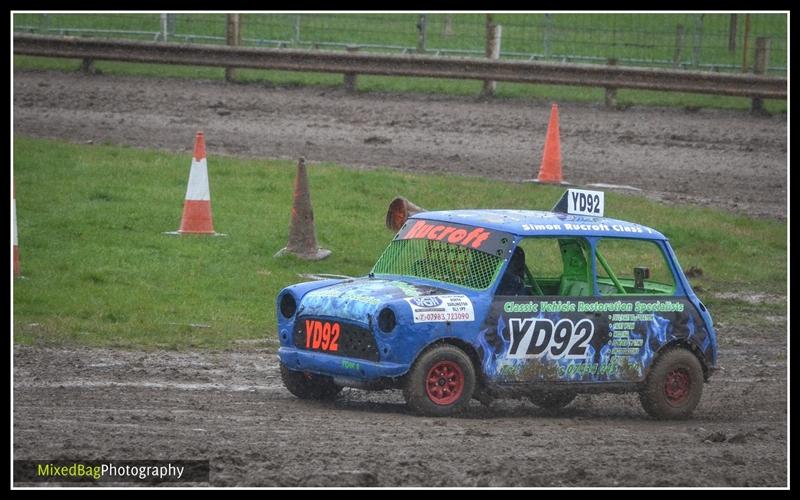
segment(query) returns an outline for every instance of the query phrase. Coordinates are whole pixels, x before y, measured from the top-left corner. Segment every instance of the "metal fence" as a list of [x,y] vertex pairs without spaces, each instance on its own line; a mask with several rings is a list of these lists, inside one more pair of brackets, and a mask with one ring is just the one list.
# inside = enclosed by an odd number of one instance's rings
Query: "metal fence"
[[[488,21],[501,27],[500,58],[558,62],[613,63],[621,65],[730,72],[752,72],[756,38],[768,37],[770,41],[768,73],[782,75],[787,69],[787,15],[759,13],[721,14],[715,13],[659,14],[440,14],[265,14],[244,13],[239,16],[241,45],[273,47],[339,49],[354,45],[365,51],[485,57]],[[14,31],[21,32],[206,43],[226,43],[227,21],[225,14],[52,14],[14,14]]]

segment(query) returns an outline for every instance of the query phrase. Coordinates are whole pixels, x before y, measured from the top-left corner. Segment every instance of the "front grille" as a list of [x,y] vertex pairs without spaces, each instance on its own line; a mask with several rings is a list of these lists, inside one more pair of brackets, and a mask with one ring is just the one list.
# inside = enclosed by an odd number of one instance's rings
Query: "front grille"
[[[347,357],[362,359],[372,361],[379,361],[379,352],[372,332],[365,328],[339,321],[305,317],[298,317],[293,334],[293,341],[295,346],[300,349]],[[336,350],[332,349],[335,336]],[[310,335],[307,331],[307,327],[311,329]],[[315,332],[315,328],[322,331]],[[334,334],[338,330],[338,337]]]

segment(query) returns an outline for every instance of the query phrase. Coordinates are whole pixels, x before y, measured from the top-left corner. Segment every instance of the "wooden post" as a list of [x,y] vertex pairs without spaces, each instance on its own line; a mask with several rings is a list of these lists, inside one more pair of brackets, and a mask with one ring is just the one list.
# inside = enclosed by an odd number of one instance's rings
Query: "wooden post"
[[692,66],[699,67],[701,60],[702,36],[703,28],[704,14],[700,14],[696,16],[693,34]]
[[551,40],[551,35],[554,22],[553,14],[544,14],[543,29],[543,45],[544,55],[545,59],[549,59],[552,55]]
[[160,37],[161,41],[168,41],[170,37],[174,36],[175,32],[175,14],[162,13],[160,16]]
[[[347,93],[355,93],[357,90],[357,73],[344,73],[344,79],[343,84],[345,89]],[[359,51],[359,47],[354,45],[348,45],[345,50],[349,53],[354,53]]]
[[427,35],[427,16],[424,14],[420,14],[417,26],[418,34],[417,53],[423,53],[426,51]]
[[[766,74],[768,67],[770,52],[770,37],[757,37],[756,41],[753,70],[753,74]],[[751,113],[762,114],[765,112],[763,106],[763,99],[760,97],[753,97],[751,104]]]
[[[234,46],[240,45],[241,38],[240,23],[240,14],[226,14],[226,41],[227,45]],[[235,81],[236,72],[234,67],[225,67],[225,82],[231,82]]]
[[95,66],[94,59],[90,58],[83,58],[81,65],[81,72],[88,74],[96,74],[97,70]]
[[729,30],[729,34],[728,49],[730,53],[734,53],[736,49],[737,20],[737,14],[730,14]]
[[168,41],[168,21],[166,12],[161,14],[160,13],[161,36],[161,41]]
[[742,72],[745,73],[748,71],[748,63],[747,59],[748,53],[748,45],[750,29],[750,14],[746,14],[745,17],[744,38],[743,43],[743,53]]
[[174,37],[176,30],[176,22],[177,14],[166,14],[167,33],[168,37]]
[[[494,29],[493,16],[490,14],[486,14],[485,19],[485,30],[486,34],[485,49],[485,55],[487,58],[491,57],[492,49],[492,41],[494,37]],[[490,82],[491,81],[484,81],[484,85],[483,87],[482,94],[486,95]]]
[[293,35],[292,41],[294,47],[299,46],[300,40],[300,35],[301,17],[298,13],[294,18]]
[[[613,109],[617,109],[617,88],[613,87],[605,87],[605,104],[606,108]],[[607,63],[610,66],[617,66],[617,58],[608,58]]]
[[454,35],[453,24],[453,18],[452,14],[445,14],[444,18],[442,30],[442,36],[447,37]]
[[673,68],[678,68],[682,60],[682,53],[684,42],[684,29],[683,25],[679,24],[676,27],[676,34],[675,49],[673,59]]
[[[493,60],[499,59],[500,55],[502,27],[491,22],[487,24],[486,57]],[[493,96],[496,91],[496,81],[492,80],[485,80],[483,86],[482,95],[487,96]]]

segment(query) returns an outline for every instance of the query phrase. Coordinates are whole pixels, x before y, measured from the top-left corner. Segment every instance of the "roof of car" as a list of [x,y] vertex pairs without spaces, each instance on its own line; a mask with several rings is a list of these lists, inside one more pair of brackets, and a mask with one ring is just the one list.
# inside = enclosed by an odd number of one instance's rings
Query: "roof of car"
[[501,231],[521,236],[562,236],[615,237],[657,240],[667,240],[665,236],[652,228],[631,222],[611,218],[571,215],[555,212],[526,210],[488,209],[467,209],[458,210],[422,212],[415,214],[411,218],[470,225]]

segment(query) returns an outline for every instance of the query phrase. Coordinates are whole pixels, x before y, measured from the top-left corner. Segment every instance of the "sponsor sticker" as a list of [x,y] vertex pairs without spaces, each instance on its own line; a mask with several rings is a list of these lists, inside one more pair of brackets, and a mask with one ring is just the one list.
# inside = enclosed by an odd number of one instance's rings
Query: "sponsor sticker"
[[509,251],[514,241],[513,235],[504,232],[478,227],[447,222],[433,221],[418,219],[410,219],[397,234],[395,240],[423,239],[451,244],[481,251],[492,255],[503,256]]
[[468,297],[464,295],[432,295],[404,299],[411,305],[414,323],[425,322],[440,322],[473,321],[474,317],[473,305]]

